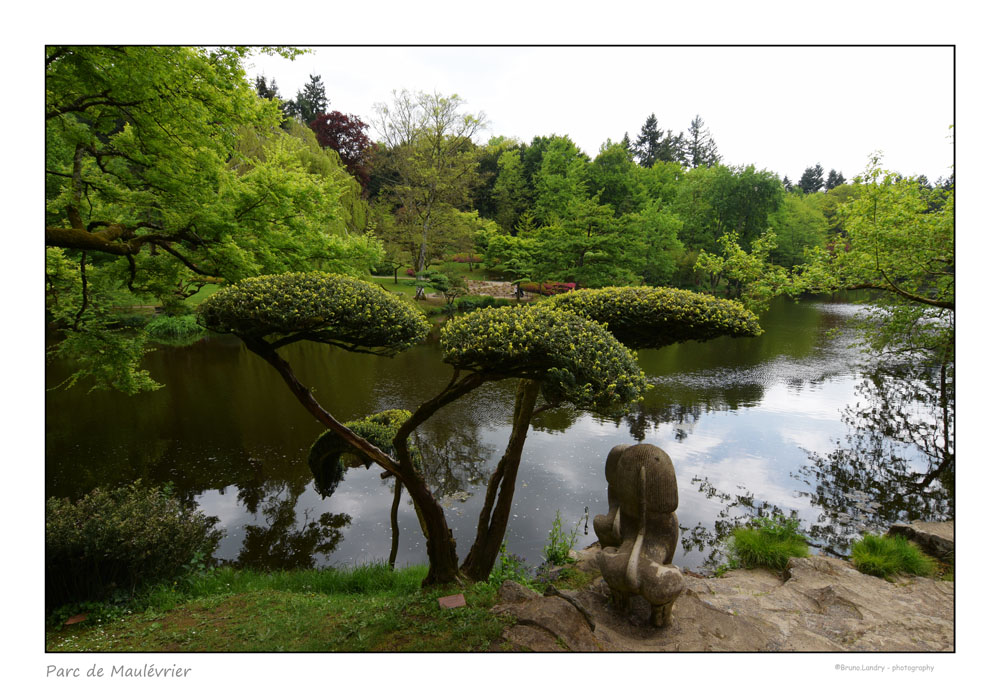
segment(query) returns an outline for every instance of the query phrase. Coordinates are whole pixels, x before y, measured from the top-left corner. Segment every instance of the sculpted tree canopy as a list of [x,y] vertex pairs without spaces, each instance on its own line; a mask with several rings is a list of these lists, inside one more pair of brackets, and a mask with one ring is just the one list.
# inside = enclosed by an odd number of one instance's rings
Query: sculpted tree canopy
[[274,349],[298,340],[309,340],[339,346],[348,350],[391,355],[408,348],[421,341],[431,328],[423,315],[412,306],[374,284],[338,274],[315,272],[293,272],[246,279],[218,291],[201,304],[198,310],[203,326],[217,332],[234,334],[244,339],[265,340]]
[[444,361],[462,369],[541,381],[544,397],[552,403],[568,402],[585,409],[603,409],[636,401],[648,386],[637,364],[635,355],[599,324],[574,313],[543,305],[532,306],[491,308],[457,318],[442,329],[441,342]]
[[683,341],[705,341],[719,336],[752,337],[760,335],[762,331],[755,315],[738,303],[708,295],[676,289],[652,287],[609,287],[601,289],[588,289],[553,297],[546,302],[557,308],[569,311],[607,325],[611,333],[627,346],[635,348],[656,348]]

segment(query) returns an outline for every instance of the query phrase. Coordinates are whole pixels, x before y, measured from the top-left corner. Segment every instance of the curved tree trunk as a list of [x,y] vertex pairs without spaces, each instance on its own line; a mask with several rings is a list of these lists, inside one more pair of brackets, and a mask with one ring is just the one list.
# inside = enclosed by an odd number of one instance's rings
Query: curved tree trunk
[[458,581],[459,572],[455,541],[447,524],[443,510],[420,475],[413,466],[406,444],[406,438],[415,427],[441,406],[472,390],[483,382],[484,377],[468,376],[456,385],[452,384],[438,397],[421,406],[418,411],[422,418],[418,420],[412,418],[402,427],[409,430],[402,434],[402,448],[396,448],[401,457],[398,462],[375,446],[354,433],[323,408],[308,389],[297,379],[288,362],[281,358],[270,344],[258,338],[241,337],[249,349],[263,358],[277,370],[298,400],[319,422],[341,437],[354,448],[398,478],[409,493],[427,528],[426,532],[429,569],[424,585],[452,583]]
[[540,384],[538,380],[521,379],[518,384],[515,402],[513,425],[506,450],[490,479],[478,523],[476,538],[462,565],[462,572],[475,582],[488,579],[503,541],[506,530],[516,483],[516,478],[526,437],[540,389]]

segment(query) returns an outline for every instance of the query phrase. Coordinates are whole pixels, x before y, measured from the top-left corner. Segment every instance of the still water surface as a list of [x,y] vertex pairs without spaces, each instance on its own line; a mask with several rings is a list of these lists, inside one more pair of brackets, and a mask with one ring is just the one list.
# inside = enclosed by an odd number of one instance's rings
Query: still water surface
[[[640,364],[654,384],[641,406],[621,420],[609,420],[570,410],[553,411],[536,419],[525,446],[507,539],[508,550],[537,565],[557,511],[570,528],[580,520],[578,548],[597,540],[588,521],[607,510],[603,465],[607,452],[616,444],[646,441],[670,453],[678,478],[682,540],[673,562],[697,570],[721,561],[720,542],[731,527],[765,511],[794,512],[813,533],[814,543],[837,547],[858,530],[908,516],[891,488],[853,472],[819,473],[816,466],[848,435],[841,411],[853,402],[865,359],[854,346],[848,321],[859,307],[848,302],[778,302],[761,318],[766,334],[754,339],[721,339],[640,352]],[[231,337],[213,337],[187,347],[166,347],[148,356],[146,366],[164,389],[135,397],[75,389],[48,393],[46,403],[46,496],[78,496],[97,486],[129,482],[174,483],[175,491],[218,519],[227,532],[217,556],[239,563],[267,568],[341,564],[388,559],[390,547],[389,513],[393,489],[376,468],[352,468],[331,498],[319,496],[306,462],[309,447],[322,429],[295,400],[275,371]],[[485,482],[506,446],[514,395],[514,381],[489,384],[438,413],[419,433],[421,451],[463,556],[472,542]],[[412,408],[439,391],[451,376],[435,344],[422,345],[390,360],[302,342],[281,350],[301,379],[333,414],[345,421],[390,408]],[[398,564],[424,562],[425,546],[413,509],[404,497],[400,512],[401,535]],[[67,368],[55,364],[46,378],[54,386]],[[931,515],[949,515],[950,503],[932,507]],[[927,468],[913,452],[913,468],[921,472]]]

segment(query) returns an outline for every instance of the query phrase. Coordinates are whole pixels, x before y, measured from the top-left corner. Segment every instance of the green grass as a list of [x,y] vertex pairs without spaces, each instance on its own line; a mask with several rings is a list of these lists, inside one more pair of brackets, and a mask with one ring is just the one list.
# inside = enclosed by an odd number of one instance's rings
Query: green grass
[[903,575],[929,576],[934,573],[937,567],[933,559],[926,555],[915,545],[902,536],[886,536],[882,537],[866,534],[852,545],[851,558],[858,570],[866,574],[888,579]]
[[807,541],[798,531],[798,520],[779,517],[775,518],[756,518],[753,526],[734,529],[728,542],[729,550],[730,567],[755,568],[763,568],[780,571],[786,567],[789,559],[793,557],[805,557],[809,554]]
[[[264,573],[223,568],[189,577],[174,585],[157,587],[113,614],[91,607],[92,617],[85,622],[67,627],[53,621],[45,637],[48,651],[237,651],[426,651],[449,652],[502,648],[501,633],[512,621],[497,617],[489,609],[497,602],[495,585],[477,584],[456,588],[423,589],[420,585],[427,567],[415,566],[393,571],[384,565],[369,565],[347,570],[335,569]],[[440,609],[437,597],[462,592],[468,605],[458,609]]]

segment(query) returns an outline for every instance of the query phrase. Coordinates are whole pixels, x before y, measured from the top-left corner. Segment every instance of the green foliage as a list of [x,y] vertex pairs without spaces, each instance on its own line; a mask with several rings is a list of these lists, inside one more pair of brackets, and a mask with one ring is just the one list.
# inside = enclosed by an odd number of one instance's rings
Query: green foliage
[[196,316],[188,314],[175,316],[163,315],[153,318],[146,326],[146,331],[153,340],[167,341],[186,339],[203,334],[205,330],[198,324]]
[[726,281],[729,295],[737,297],[748,308],[758,313],[766,308],[770,300],[788,287],[789,276],[783,268],[767,261],[770,253],[777,245],[775,232],[770,230],[752,241],[750,252],[746,252],[739,244],[737,234],[733,232],[727,233],[719,240],[722,250],[722,256],[702,252],[695,264],[695,271],[705,271],[710,277],[713,292],[721,279]]
[[198,311],[203,326],[217,332],[235,334],[245,338],[281,337],[286,340],[305,339],[332,344],[350,349],[366,348],[384,353],[397,353],[421,341],[430,328],[423,315],[409,304],[374,284],[342,275],[313,272],[309,273],[290,273],[246,279],[216,292],[199,306]]
[[74,381],[89,377],[96,385],[134,392],[158,387],[138,366],[146,347],[144,334],[132,335],[127,349],[100,345],[115,326],[113,307],[157,302],[171,308],[193,283],[232,281],[253,275],[318,268],[361,275],[382,252],[377,243],[358,234],[364,205],[358,187],[333,154],[324,154],[307,128],[291,135],[277,128],[283,118],[277,101],[259,98],[246,79],[242,62],[252,51],[244,48],[198,48],[175,46],[51,46],[46,49],[46,246],[47,307],[54,325],[63,331],[65,340],[52,348],[61,357],[80,360]]
[[805,557],[809,554],[807,541],[799,532],[799,520],[792,518],[779,517],[772,518],[763,517],[754,519],[753,526],[734,529],[728,542],[730,565],[746,568],[756,568],[760,567],[780,571],[786,567],[789,559],[793,557]]
[[544,397],[551,402],[570,402],[581,408],[601,410],[629,404],[639,399],[647,384],[634,354],[598,323],[548,305],[531,305],[478,310],[452,320],[442,329],[441,342],[444,361],[459,368],[490,374],[542,380]]
[[675,289],[644,287],[612,287],[600,289],[587,289],[550,298],[546,303],[607,325],[612,334],[629,347],[638,348],[653,348],[690,340],[703,341],[724,335],[753,337],[763,333],[755,315],[735,302],[703,294]]
[[[344,460],[345,455],[353,456],[359,464],[369,465],[370,462],[366,456],[353,448],[338,434],[329,430],[322,433],[314,442],[309,451],[308,463],[318,488],[323,496],[329,496],[343,479],[347,465]],[[346,427],[362,438],[394,458],[396,454],[392,441],[402,424],[412,415],[408,410],[385,410],[384,411],[345,423]],[[422,459],[411,437],[410,442],[410,454],[414,467],[420,469]]]
[[853,543],[851,549],[851,558],[858,570],[864,573],[886,579],[890,579],[903,574],[921,576],[929,576],[935,571],[935,563],[915,545],[902,536],[875,536],[868,533]]
[[510,580],[529,587],[532,583],[529,569],[524,558],[508,552],[506,548],[506,539],[501,544],[497,558],[488,580],[490,585],[498,586],[505,581]]
[[552,565],[565,565],[573,561],[569,554],[575,544],[579,534],[579,529],[583,519],[577,522],[576,526],[572,532],[565,529],[559,509],[557,511],[552,526],[548,533],[547,542],[543,549],[543,557],[545,562]]
[[831,246],[812,249],[792,288],[797,292],[829,292],[841,289],[864,288],[885,291],[871,300],[874,312],[869,315],[866,338],[870,346],[877,351],[901,346],[946,357],[953,351],[954,333],[955,271],[954,189],[927,190],[918,178],[907,178],[879,168],[876,156],[853,189],[853,196],[839,209],[845,235],[834,240]]
[[46,502],[45,550],[46,568],[46,604],[50,607],[73,601],[105,599],[114,594],[131,594],[141,585],[172,579],[190,569],[191,565],[211,558],[223,534],[215,528],[216,519],[207,517],[172,497],[168,489],[148,488],[137,482],[112,490],[96,489],[75,503],[65,499],[50,498]]

